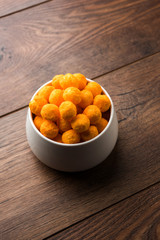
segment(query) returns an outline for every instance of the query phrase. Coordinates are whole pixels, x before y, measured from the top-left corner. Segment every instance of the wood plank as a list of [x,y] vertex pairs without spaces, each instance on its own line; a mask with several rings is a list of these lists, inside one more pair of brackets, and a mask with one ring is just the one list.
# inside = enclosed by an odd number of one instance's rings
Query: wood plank
[[84,74],[89,78],[93,78],[139,59],[160,51],[160,33],[159,29],[160,23],[160,2],[157,0],[139,0],[133,1],[129,0],[99,1],[98,0],[88,1],[82,0],[78,1],[55,0],[2,19],[0,21],[0,78],[1,82],[0,95],[0,114],[2,115],[27,105],[31,97],[37,88],[50,79],[56,74],[70,72],[80,72]]
[[160,97],[160,53],[120,69],[97,79],[109,92],[115,104],[119,121],[119,138],[116,146],[109,158],[100,165],[88,171],[77,174],[67,174],[58,172],[48,168],[37,160],[33,155],[26,141],[25,129],[26,109],[14,113],[1,118],[1,145],[0,154],[1,158],[0,165],[1,177],[0,186],[0,227],[1,239],[42,239],[79,221],[135,193],[160,180],[160,150],[159,146],[160,138],[160,107],[159,103]]
[[23,10],[29,7],[35,6],[35,5],[40,3],[47,2],[47,0],[31,0],[33,1],[27,0],[18,0],[14,1],[10,0],[0,0],[0,18],[5,16],[16,12],[19,11]]
[[46,239],[51,240],[63,240],[61,239],[69,240],[74,239],[79,240],[86,239],[84,240],[95,239],[122,240],[132,240],[139,239],[148,240],[146,239],[155,240],[160,240],[160,184],[155,185],[144,191],[137,194],[132,197],[121,202],[93,216],[58,234]]

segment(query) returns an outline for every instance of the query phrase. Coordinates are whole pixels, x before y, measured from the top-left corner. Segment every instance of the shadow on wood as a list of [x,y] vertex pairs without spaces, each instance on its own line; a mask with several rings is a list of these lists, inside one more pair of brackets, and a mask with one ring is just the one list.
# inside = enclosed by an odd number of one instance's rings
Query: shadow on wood
[[[58,178],[62,178],[68,185],[68,181],[72,183],[72,187],[76,187],[77,189],[78,185],[81,189],[88,191],[92,188],[91,187],[95,189],[96,187],[99,188],[103,187],[110,183],[116,179],[121,175],[118,171],[122,170],[122,165],[120,169],[119,167],[121,156],[119,155],[119,151],[118,142],[117,143],[111,154],[100,164],[92,169],[81,172],[69,173],[65,172],[61,172],[51,169],[50,169],[46,166],[48,170],[53,172],[53,179],[55,179],[55,174],[56,174]],[[43,167],[44,167],[44,164],[39,164]],[[47,173],[49,171],[46,171],[46,175]]]

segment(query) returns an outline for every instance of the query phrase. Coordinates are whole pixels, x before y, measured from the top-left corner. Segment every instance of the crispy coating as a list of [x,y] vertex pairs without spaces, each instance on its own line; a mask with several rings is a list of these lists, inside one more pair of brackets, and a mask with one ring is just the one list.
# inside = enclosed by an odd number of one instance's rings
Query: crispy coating
[[69,87],[74,87],[78,88],[79,86],[79,85],[78,81],[76,77],[70,73],[67,73],[64,77],[64,78],[60,80],[60,84],[63,90],[64,89],[65,89]]
[[107,126],[108,122],[105,118],[101,118],[101,119],[96,125],[97,128],[99,133],[101,133],[105,128]]
[[51,93],[55,88],[52,86],[45,86],[39,90],[38,94],[40,97],[44,97],[47,101],[48,103],[49,101],[49,97]]
[[36,116],[33,121],[37,129],[40,130],[41,124],[43,123],[44,119],[42,117],[38,116]]
[[70,101],[66,101],[62,102],[59,108],[60,113],[61,117],[68,121],[72,120],[76,115],[77,113],[77,109],[75,105],[76,104],[74,104]]
[[59,131],[62,132],[63,132],[67,131],[71,129],[71,123],[70,122],[66,120],[61,117],[57,122],[58,128],[59,126]]
[[58,129],[57,125],[53,122],[49,120],[44,120],[42,124],[41,123],[40,131],[44,136],[53,140],[58,134],[59,129]]
[[54,76],[52,80],[52,84],[55,88],[56,89],[62,89],[61,85],[60,84],[60,80],[63,79],[64,79],[64,75],[62,74]]
[[82,140],[85,141],[87,141],[97,136],[98,134],[98,130],[96,126],[90,126],[88,130],[82,133],[81,132],[81,136],[80,134]]
[[54,104],[58,106],[58,108],[63,101],[64,101],[63,96],[63,90],[61,89],[56,89],[52,91],[49,98],[49,102],[52,104]]
[[96,82],[90,82],[86,85],[85,89],[91,91],[93,95],[93,97],[94,97],[99,94],[101,94],[102,90],[100,85]]
[[33,100],[31,100],[31,102],[29,104],[30,109],[32,113],[38,116],[41,116],[41,110],[44,105],[47,104],[47,100],[44,98],[39,96],[35,96]]
[[79,114],[71,121],[71,125],[73,129],[79,133],[81,133],[87,130],[88,130],[88,129],[90,125],[90,121],[88,117],[84,114]]
[[105,112],[106,111],[110,108],[111,104],[109,99],[108,96],[104,95],[97,95],[94,99],[93,104],[99,108],[101,112]]
[[69,130],[63,133],[62,136],[62,142],[68,144],[72,144],[81,142],[80,141],[80,137],[79,132],[78,134],[75,130],[71,129],[72,130]]
[[87,83],[87,80],[83,74],[79,73],[74,73],[76,74],[72,74],[77,78],[79,85],[79,89],[82,90],[84,89]]
[[62,135],[58,133],[58,134],[53,140],[57,142],[62,143]]
[[55,122],[60,118],[60,114],[59,109],[55,104],[47,104],[43,106],[41,112],[42,119],[43,118],[47,120],[50,120]]
[[77,88],[73,87],[69,87],[64,90],[63,97],[65,101],[70,101],[74,103],[76,105],[81,102],[81,91]]
[[83,113],[89,118],[91,124],[95,124],[99,122],[102,116],[102,114],[100,110],[97,106],[93,105],[88,105],[90,106],[86,107]]
[[80,101],[79,105],[81,108],[85,108],[90,105],[92,104],[93,100],[93,95],[91,91],[87,90],[82,90],[81,93],[81,103]]

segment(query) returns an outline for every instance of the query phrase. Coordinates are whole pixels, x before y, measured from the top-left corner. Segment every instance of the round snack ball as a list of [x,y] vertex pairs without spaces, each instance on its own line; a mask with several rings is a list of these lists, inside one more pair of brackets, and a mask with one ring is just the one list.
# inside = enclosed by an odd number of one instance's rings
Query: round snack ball
[[74,87],[78,88],[79,86],[79,85],[78,81],[76,77],[70,73],[67,73],[64,77],[64,78],[60,80],[60,84],[63,90],[64,89],[65,89],[69,87]]
[[102,116],[102,114],[100,110],[97,106],[93,105],[88,105],[90,106],[86,107],[83,113],[89,118],[91,124],[95,124],[99,122]]
[[94,99],[93,104],[97,106],[101,111],[102,112],[103,112],[107,111],[110,107],[111,104],[109,99],[107,95],[97,95]]
[[32,113],[38,116],[41,116],[41,110],[44,105],[48,103],[46,99],[42,97],[38,96],[35,96],[33,100],[31,100],[30,104],[29,102],[29,107]]
[[106,119],[102,118],[101,119],[96,125],[97,128],[99,133],[100,133],[104,130],[108,123],[108,121]]
[[82,90],[81,93],[81,103],[80,101],[79,105],[81,108],[85,108],[90,105],[92,104],[93,100],[93,95],[91,91],[87,90]]
[[74,73],[76,74],[72,74],[77,78],[79,84],[79,88],[80,90],[84,89],[87,83],[87,80],[83,74],[79,73]]
[[63,102],[62,102],[59,108],[60,114],[63,119],[64,117],[64,119],[69,121],[75,117],[77,113],[77,109],[75,105],[70,101],[65,101]]
[[59,89],[56,89],[52,91],[49,98],[49,102],[52,104],[54,104],[58,106],[58,108],[60,104],[64,101],[63,96],[63,90]]
[[71,129],[71,123],[70,122],[66,120],[61,117],[57,122],[58,128],[59,126],[59,131],[62,132],[63,132],[67,131]]
[[46,86],[52,86],[52,83],[50,82],[45,85]]
[[58,129],[57,125],[53,122],[49,120],[43,120],[45,121],[41,124],[40,131],[44,136],[53,140],[58,134],[59,129]]
[[83,141],[87,141],[97,136],[98,135],[98,131],[96,126],[90,126],[88,130],[82,133],[81,134],[81,138]]
[[57,142],[62,143],[62,135],[58,133],[58,134],[53,140]]
[[63,95],[64,100],[66,101],[70,101],[77,105],[77,104],[81,102],[81,91],[77,88],[73,87],[69,87],[65,89]]
[[94,97],[99,94],[101,94],[102,90],[100,85],[96,82],[90,82],[86,85],[85,89],[91,91],[93,95],[93,97]]
[[88,129],[90,125],[90,121],[86,115],[84,114],[79,114],[71,121],[71,125],[73,129],[79,133],[81,133],[87,130],[88,130]]
[[47,104],[42,107],[41,114],[42,118],[47,119],[45,120],[50,120],[56,122],[60,117],[59,108],[54,104]]
[[62,142],[68,144],[72,144],[81,142],[80,141],[80,137],[79,132],[78,134],[75,130],[71,129],[72,130],[69,130],[63,133],[62,136]]
[[46,86],[42,87],[39,91],[38,94],[40,97],[44,97],[47,101],[48,102],[49,101],[49,97],[51,93],[55,88],[52,86]]
[[62,74],[54,76],[52,80],[52,84],[55,88],[56,89],[62,89],[61,85],[60,84],[60,80],[63,79],[64,79],[64,75]]
[[44,119],[42,117],[38,116],[36,116],[33,121],[37,129],[40,130],[41,124],[43,123]]

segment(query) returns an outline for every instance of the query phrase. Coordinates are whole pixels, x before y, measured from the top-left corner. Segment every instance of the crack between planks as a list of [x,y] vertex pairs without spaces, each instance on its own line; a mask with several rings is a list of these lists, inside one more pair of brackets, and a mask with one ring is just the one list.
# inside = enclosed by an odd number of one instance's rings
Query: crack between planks
[[23,106],[12,111],[4,114],[0,116],[0,118],[4,117],[19,111],[28,107],[28,105],[24,105],[26,106]]
[[75,226],[80,223],[81,223],[85,220],[89,219],[91,217],[95,216],[104,211],[114,206],[115,206],[120,203],[138,194],[147,190],[148,189],[152,188],[154,186],[159,184],[160,182],[160,181],[157,182],[152,184],[148,186],[147,187],[140,190],[135,193],[132,194],[118,201],[117,202],[110,205],[105,208],[102,209],[86,217],[85,218],[74,223],[69,226],[62,229],[53,234],[48,236],[49,237],[43,238],[43,240],[47,240],[52,237],[58,235],[60,233],[61,233],[66,230]]
[[1,14],[0,19],[7,17],[11,15],[13,15],[20,12],[27,10],[31,8],[33,8],[46,3],[49,2],[54,1],[52,0],[45,0],[45,1],[35,4],[34,4],[31,6],[25,7],[21,9],[8,13],[4,15],[2,15]]
[[[157,52],[156,52],[152,54],[136,60],[133,62],[131,62],[125,65],[123,65],[110,71],[104,73],[92,78],[92,80],[94,80],[101,77],[111,73],[115,71],[117,71],[121,69],[134,64],[138,62],[143,61],[143,60],[151,57],[160,53],[160,51],[159,51]],[[0,118],[4,117],[11,114],[21,110],[27,107],[28,107],[28,105],[24,105],[26,106],[23,106],[7,113],[0,115]]]
[[92,78],[93,80],[101,77],[105,75],[113,72],[121,69],[128,66],[133,65],[133,64],[148,58],[158,54],[160,53],[160,51],[158,51],[150,55],[148,55],[146,56],[138,59],[134,61],[121,66],[110,71],[106,72],[102,74]]

